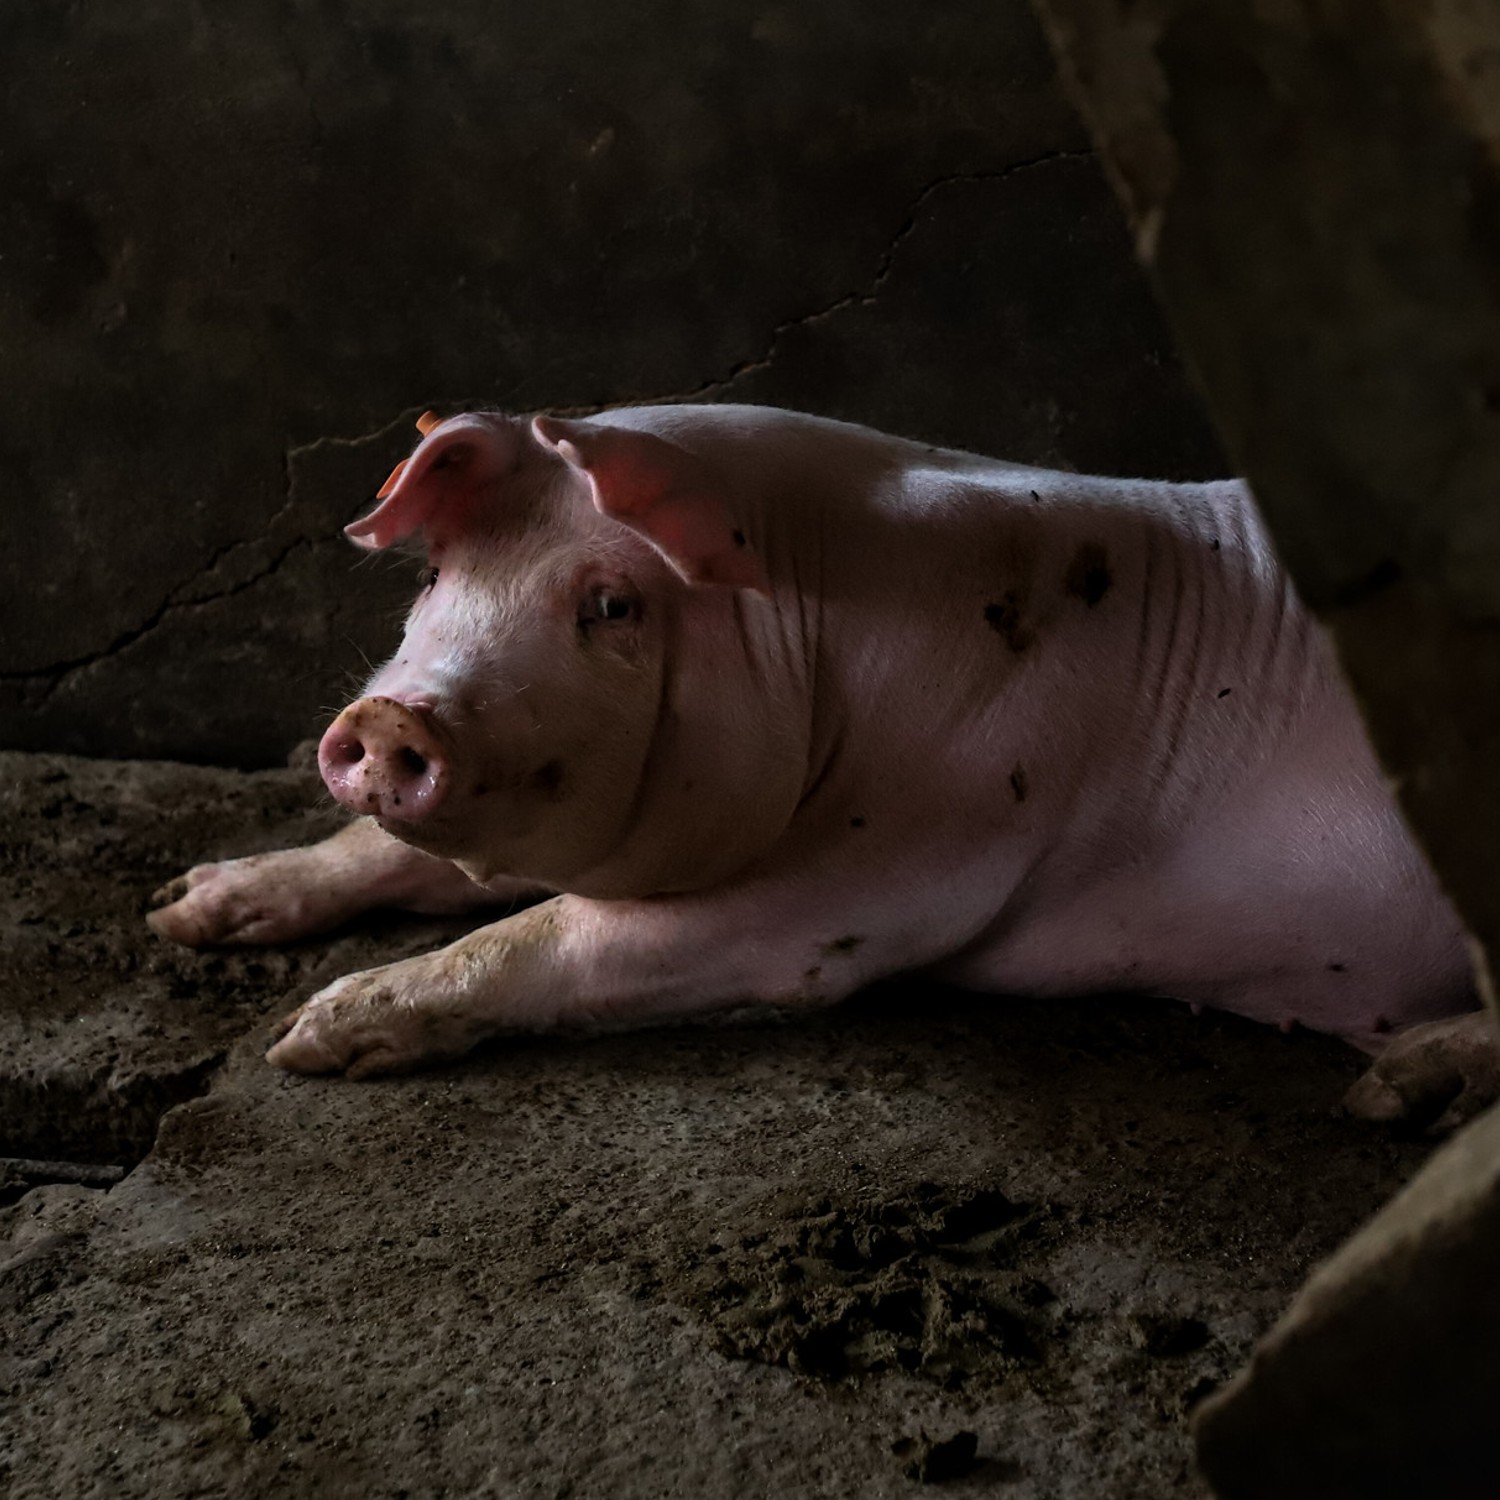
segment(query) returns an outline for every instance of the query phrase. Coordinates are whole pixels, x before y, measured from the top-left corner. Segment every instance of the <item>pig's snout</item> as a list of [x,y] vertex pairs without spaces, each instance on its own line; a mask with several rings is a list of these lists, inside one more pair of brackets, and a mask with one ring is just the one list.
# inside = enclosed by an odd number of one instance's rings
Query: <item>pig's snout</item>
[[326,731],[319,746],[319,767],[323,780],[335,799],[355,812],[394,822],[417,822],[430,816],[443,801],[450,777],[448,764],[433,728],[421,712],[392,698],[370,697],[349,705]]

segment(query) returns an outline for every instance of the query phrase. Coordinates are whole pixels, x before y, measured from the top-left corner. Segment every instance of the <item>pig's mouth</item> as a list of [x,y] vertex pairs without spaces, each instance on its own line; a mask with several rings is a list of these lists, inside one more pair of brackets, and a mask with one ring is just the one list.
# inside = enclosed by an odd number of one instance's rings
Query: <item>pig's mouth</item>
[[403,842],[432,855],[447,859],[457,859],[465,844],[461,824],[451,817],[439,816],[420,821],[372,815],[382,829]]

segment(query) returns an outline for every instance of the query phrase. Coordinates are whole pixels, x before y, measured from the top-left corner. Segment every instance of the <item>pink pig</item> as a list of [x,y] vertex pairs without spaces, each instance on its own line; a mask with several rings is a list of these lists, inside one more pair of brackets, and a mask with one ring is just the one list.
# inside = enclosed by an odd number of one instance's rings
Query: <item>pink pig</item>
[[[420,423],[426,436],[349,535],[371,549],[419,535],[432,568],[397,653],[323,736],[318,761],[329,791],[362,818],[320,846],[193,869],[148,919],[159,933],[188,944],[272,942],[324,929],[377,904],[446,912],[549,895],[435,953],[344,977],[295,1011],[267,1056],[289,1070],[368,1076],[456,1057],[500,1030],[636,1024],[727,1005],[830,1003],[881,977],[912,970],[967,989],[1045,995],[1134,990],[1339,1034],[1371,1052],[1414,1025],[1412,1057],[1439,1037],[1477,1038],[1475,1018],[1422,1028],[1475,1005],[1464,933],[1400,818],[1324,635],[1295,597],[1243,484],[1105,480],[1012,465],[789,412],[741,406],[652,406],[577,420],[474,414]],[[1365,1113],[1399,1114],[1407,1094],[1399,1066],[1366,1080]]]

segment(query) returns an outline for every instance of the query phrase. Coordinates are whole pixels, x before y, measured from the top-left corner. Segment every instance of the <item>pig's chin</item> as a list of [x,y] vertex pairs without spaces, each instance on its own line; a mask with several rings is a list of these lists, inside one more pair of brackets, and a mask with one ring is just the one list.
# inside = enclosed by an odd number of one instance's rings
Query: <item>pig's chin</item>
[[472,882],[483,886],[494,880],[504,877],[512,876],[513,872],[496,861],[482,856],[454,856],[452,861]]
[[438,818],[411,821],[376,817],[376,821],[383,831],[411,846],[436,856],[456,861],[465,851],[462,846],[464,841],[459,830],[452,821]]
[[474,846],[475,829],[461,820],[436,818],[409,822],[391,819],[376,819],[382,829],[403,842],[434,856],[449,860],[477,883],[482,884],[502,876],[514,876],[516,872],[494,858],[492,854]]

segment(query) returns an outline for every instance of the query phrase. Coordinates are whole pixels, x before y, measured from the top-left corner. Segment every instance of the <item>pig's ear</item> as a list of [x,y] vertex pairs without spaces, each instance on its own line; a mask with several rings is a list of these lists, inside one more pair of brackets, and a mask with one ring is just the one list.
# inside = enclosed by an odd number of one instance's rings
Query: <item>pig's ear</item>
[[652,544],[686,582],[771,592],[766,573],[734,518],[722,484],[707,463],[667,440],[635,429],[548,417],[536,417],[531,427],[539,442],[552,449],[588,480],[598,511],[632,529]]
[[456,521],[482,488],[494,482],[512,466],[516,455],[516,434],[511,428],[479,416],[460,416],[441,423],[429,412],[417,421],[425,438],[408,458],[399,463],[376,496],[381,503],[370,513],[345,528],[345,535],[361,547],[375,551],[420,531],[427,531],[446,520]]

